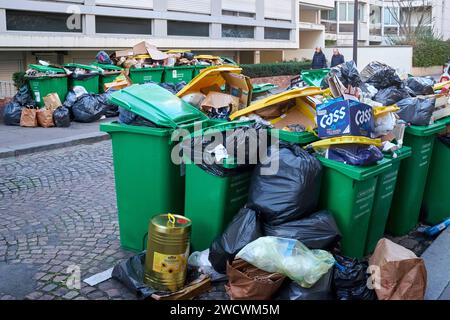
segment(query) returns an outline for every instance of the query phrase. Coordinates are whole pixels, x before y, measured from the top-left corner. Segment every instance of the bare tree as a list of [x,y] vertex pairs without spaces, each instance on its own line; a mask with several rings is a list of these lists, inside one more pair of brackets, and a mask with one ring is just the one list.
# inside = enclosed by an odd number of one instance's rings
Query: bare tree
[[387,5],[388,10],[399,29],[399,33],[400,39],[395,39],[405,43],[412,43],[421,36],[426,35],[433,35],[434,33],[432,13],[432,0],[389,0],[385,2]]

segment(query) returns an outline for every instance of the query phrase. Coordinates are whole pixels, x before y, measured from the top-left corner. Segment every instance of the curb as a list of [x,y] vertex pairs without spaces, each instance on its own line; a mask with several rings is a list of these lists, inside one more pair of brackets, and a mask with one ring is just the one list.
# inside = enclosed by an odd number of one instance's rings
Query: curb
[[13,148],[0,148],[0,159],[2,158],[15,157],[32,153],[45,151],[74,146],[82,144],[90,144],[110,139],[109,134],[101,132],[92,133],[79,135],[66,138],[49,140],[42,142],[27,144],[19,145]]

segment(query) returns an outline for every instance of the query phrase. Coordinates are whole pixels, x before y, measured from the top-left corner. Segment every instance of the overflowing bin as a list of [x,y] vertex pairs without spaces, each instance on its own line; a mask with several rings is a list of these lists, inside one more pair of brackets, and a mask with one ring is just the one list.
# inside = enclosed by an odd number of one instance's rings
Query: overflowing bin
[[[392,169],[392,161],[388,159],[384,159],[380,161],[375,165],[366,167],[348,165],[343,163],[318,156],[323,166],[323,172],[319,204],[321,208],[331,211],[342,234],[341,247],[343,255],[357,258],[361,258],[365,255],[367,237],[370,221],[374,206],[379,177]],[[376,201],[381,201],[380,197]]]
[[[193,224],[191,239],[193,251],[201,251],[208,248],[214,239],[221,234],[237,212],[244,206],[247,201],[248,193],[251,177],[251,170],[253,166],[245,166],[245,169],[240,169],[233,156],[228,157],[219,164],[214,165],[215,169],[208,169],[206,170],[192,161],[186,161],[185,216],[189,218]],[[213,135],[232,132],[234,129],[238,129],[253,123],[244,121],[242,122],[232,122],[214,125],[200,132],[195,132],[186,142],[191,144],[191,141],[198,141],[199,145]],[[198,159],[203,160],[203,154],[199,154]],[[186,151],[184,156],[187,157]]]
[[[443,130],[443,131],[435,142],[427,180],[422,205],[424,216],[424,221],[429,224],[434,225],[443,222],[446,218],[450,217],[450,198],[449,193],[450,171],[448,170],[450,163],[450,131],[448,128]],[[437,122],[446,125],[450,125],[450,117],[449,117]]]
[[389,213],[390,209],[392,203],[398,175],[402,160],[404,160],[412,155],[411,148],[407,147],[402,147],[402,148],[394,152],[394,154],[386,154],[384,158],[391,160],[392,166],[383,173],[379,174],[374,198],[374,202],[368,229],[365,254],[369,254],[373,252],[379,240],[383,238]]
[[64,70],[64,69],[34,64],[30,64],[28,68],[35,70],[38,74],[35,76],[27,76],[26,78],[28,81],[31,92],[33,97],[35,101],[39,107],[44,107],[44,102],[43,98],[47,95],[51,93],[57,93],[59,97],[60,101],[64,101],[68,92],[68,78]]
[[104,88],[105,84],[107,84],[115,81],[116,78],[121,75],[124,69],[120,67],[110,64],[100,64],[94,63],[93,65],[97,66],[103,70],[101,74],[100,73],[99,86],[99,92],[101,93],[105,92]]
[[[100,75],[103,70],[97,66],[72,63],[70,63],[63,66],[73,72],[69,77],[69,87],[72,88],[76,86],[84,87],[87,92],[97,94],[99,93],[99,87]],[[84,70],[84,73],[77,73],[76,70]]]
[[161,83],[163,80],[164,67],[146,67],[144,68],[131,68],[129,73],[130,77],[130,78],[134,84],[142,84],[152,82],[157,83]]
[[201,112],[170,93],[156,84],[135,85],[112,94],[111,98],[112,102],[149,120],[154,123],[156,127],[147,127],[119,124],[120,123],[101,124],[101,130],[110,134],[112,139],[114,165],[121,245],[126,249],[134,251],[141,251],[145,248],[148,225],[151,218],[156,215],[166,213],[183,214],[184,208],[184,178],[181,174],[179,165],[173,162],[171,156],[173,147],[178,143],[171,139],[172,134],[176,128],[185,128],[192,131],[194,121],[203,123],[209,120]]
[[428,126],[411,126],[405,129],[404,145],[408,146],[412,148],[412,152],[411,156],[403,161],[398,175],[398,179],[393,201],[389,215],[388,222],[386,228],[387,232],[396,236],[401,236],[406,234],[414,228],[418,222],[423,197],[434,146],[437,134],[446,128],[443,122],[439,122]]
[[184,82],[188,83],[193,79],[194,75],[195,66],[174,66],[172,67],[165,67],[164,70],[163,82],[166,83],[171,83],[176,84],[184,81]]

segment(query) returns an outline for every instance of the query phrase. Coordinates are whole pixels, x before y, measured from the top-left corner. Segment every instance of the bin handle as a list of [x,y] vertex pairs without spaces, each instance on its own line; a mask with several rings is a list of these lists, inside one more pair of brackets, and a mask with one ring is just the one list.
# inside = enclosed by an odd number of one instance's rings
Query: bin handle
[[168,217],[167,227],[174,228],[175,226],[175,222],[176,220],[174,215],[170,213],[166,216]]
[[436,133],[445,129],[445,124],[441,123],[440,126],[431,128],[428,128],[424,130],[423,129],[423,133],[426,135],[430,135]]

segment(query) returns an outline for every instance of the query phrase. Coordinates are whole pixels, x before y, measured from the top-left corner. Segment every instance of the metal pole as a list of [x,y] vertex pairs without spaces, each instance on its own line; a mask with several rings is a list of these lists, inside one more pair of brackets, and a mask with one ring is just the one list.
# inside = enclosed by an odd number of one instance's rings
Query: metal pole
[[353,59],[356,64],[357,64],[358,54],[358,41],[359,13],[359,2],[360,1],[356,0],[354,2],[354,21],[353,40]]

